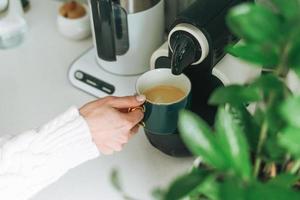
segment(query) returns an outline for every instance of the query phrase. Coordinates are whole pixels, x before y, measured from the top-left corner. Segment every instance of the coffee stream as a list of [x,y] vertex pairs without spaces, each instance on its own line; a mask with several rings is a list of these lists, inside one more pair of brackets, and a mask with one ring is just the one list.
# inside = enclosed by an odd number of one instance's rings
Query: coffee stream
[[159,85],[161,86],[157,86],[144,91],[144,93],[143,93],[146,97],[148,101],[159,104],[162,103],[170,103],[175,102],[183,98],[186,94],[185,92],[178,88],[173,86],[165,85]]

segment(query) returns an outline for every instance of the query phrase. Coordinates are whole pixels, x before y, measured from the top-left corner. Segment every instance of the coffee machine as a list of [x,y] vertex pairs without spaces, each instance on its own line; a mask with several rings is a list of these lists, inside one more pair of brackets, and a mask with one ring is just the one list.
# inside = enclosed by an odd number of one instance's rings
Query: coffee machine
[[118,96],[134,94],[134,85],[138,75],[150,69],[149,61],[152,54],[164,41],[164,0],[88,0],[91,15],[91,24],[94,46],[73,62],[69,71],[69,79],[74,86],[83,90],[95,96],[100,97],[108,95],[114,95]]
[[[226,45],[237,42],[237,38],[230,32],[226,25],[225,18],[230,8],[246,0],[198,0],[178,15],[176,19],[170,28],[168,35],[168,40],[152,55],[151,62],[151,68],[171,68],[173,74],[178,75],[182,73],[188,76],[192,84],[192,97],[190,110],[194,112],[207,121],[209,125],[213,125],[215,116],[217,111],[217,107],[208,105],[208,100],[213,91],[218,87],[234,82],[235,77],[226,75],[226,70],[222,69],[222,63],[219,61],[226,62],[227,58],[223,59],[226,54],[225,49]],[[190,153],[183,143],[178,132],[166,134],[159,134],[150,132],[145,129],[146,135],[153,146],[165,153],[172,156],[188,156]],[[242,77],[246,80],[252,74],[254,77],[258,72],[252,72],[240,65],[230,67],[236,67],[236,75]],[[235,71],[230,69],[231,74]]]
[[165,0],[165,14],[166,12],[165,19],[165,24],[167,30],[173,23],[176,18],[177,15],[187,8],[193,3],[198,0]]

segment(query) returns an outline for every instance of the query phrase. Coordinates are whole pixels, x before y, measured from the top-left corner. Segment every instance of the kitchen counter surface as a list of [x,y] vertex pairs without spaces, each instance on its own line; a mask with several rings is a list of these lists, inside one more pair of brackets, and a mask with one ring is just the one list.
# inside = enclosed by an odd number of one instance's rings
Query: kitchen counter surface
[[[74,105],[80,106],[89,101],[94,100],[93,97],[73,87],[67,79],[68,68],[72,61],[92,45],[91,38],[81,41],[72,41],[65,38],[58,33],[56,26],[56,14],[59,3],[49,0],[31,0],[31,9],[24,15],[30,27],[25,42],[17,48],[6,50],[0,50],[0,89],[1,93],[0,106],[0,135],[9,134],[17,134],[29,129],[38,127],[66,110],[69,106]],[[86,163],[70,171],[57,182],[39,193],[33,200],[119,200],[124,199],[113,188],[110,182],[110,173],[113,168],[119,169],[121,178],[126,192],[139,200],[151,200],[151,190],[158,186],[166,186],[175,176],[189,169],[193,160],[192,158],[173,158],[160,153],[149,144],[143,132],[141,130],[138,135],[132,139],[122,152],[109,156],[102,156],[95,160]]]

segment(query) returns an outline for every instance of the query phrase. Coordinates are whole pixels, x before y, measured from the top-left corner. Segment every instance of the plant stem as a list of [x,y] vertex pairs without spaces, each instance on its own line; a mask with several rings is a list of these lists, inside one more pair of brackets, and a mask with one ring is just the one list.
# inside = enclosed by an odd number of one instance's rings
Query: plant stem
[[[262,150],[263,146],[267,136],[268,128],[268,123],[266,119],[265,119],[262,125],[260,132],[258,144],[256,154],[256,158],[254,168],[254,177],[258,177],[260,168],[261,166],[262,158],[261,160],[260,154]],[[282,47],[282,55],[280,59],[281,61],[276,71],[275,72],[276,75],[285,79],[288,73],[288,68],[286,67],[287,65],[288,51],[290,47],[290,43],[288,43]],[[276,96],[275,93],[271,93],[267,101],[265,102],[267,106],[268,107],[272,105],[274,100]],[[300,161],[299,163],[299,168],[300,166]]]
[[296,162],[293,166],[290,172],[293,174],[297,173],[297,172],[300,168],[300,160],[296,161]]
[[257,156],[255,161],[254,172],[254,176],[256,177],[258,176],[261,164],[261,160],[262,161],[259,155],[260,154],[264,143],[267,135],[268,125],[268,124],[265,120],[261,128],[260,134],[259,137],[258,145],[256,155]]
[[284,171],[286,168],[291,158],[290,154],[286,154],[285,156],[285,160],[281,167],[281,171]]
[[276,75],[283,78],[284,79],[285,79],[289,71],[289,68],[287,67],[287,63],[289,52],[291,46],[291,42],[287,42],[282,48],[281,53],[282,51],[282,54],[280,58],[281,62],[280,62],[278,67],[276,71],[275,72]]

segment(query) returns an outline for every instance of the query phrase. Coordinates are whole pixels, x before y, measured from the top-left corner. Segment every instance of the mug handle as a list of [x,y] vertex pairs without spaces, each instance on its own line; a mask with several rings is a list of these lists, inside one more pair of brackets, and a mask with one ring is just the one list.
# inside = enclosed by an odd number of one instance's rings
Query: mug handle
[[[127,110],[128,114],[130,112],[136,111],[134,110],[141,110],[144,114],[146,112],[146,108],[143,104],[142,106],[140,106],[132,108],[128,108],[128,112]],[[143,121],[139,122],[139,125],[145,128],[145,123],[146,122]]]

